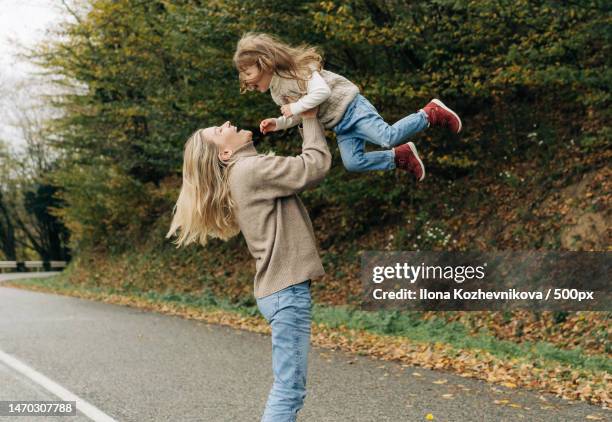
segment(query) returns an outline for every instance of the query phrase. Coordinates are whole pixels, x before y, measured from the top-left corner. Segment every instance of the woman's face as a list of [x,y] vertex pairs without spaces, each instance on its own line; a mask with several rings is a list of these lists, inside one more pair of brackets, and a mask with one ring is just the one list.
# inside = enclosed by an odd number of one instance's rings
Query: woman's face
[[266,92],[269,88],[272,77],[272,72],[261,71],[257,65],[251,65],[244,70],[244,81],[246,82],[248,90],[257,90],[262,93]]
[[223,124],[224,125],[211,127],[204,129],[203,134],[205,138],[211,140],[218,147],[220,151],[228,150],[232,151],[235,150],[246,143],[252,141],[252,132],[247,130],[239,130],[228,121]]

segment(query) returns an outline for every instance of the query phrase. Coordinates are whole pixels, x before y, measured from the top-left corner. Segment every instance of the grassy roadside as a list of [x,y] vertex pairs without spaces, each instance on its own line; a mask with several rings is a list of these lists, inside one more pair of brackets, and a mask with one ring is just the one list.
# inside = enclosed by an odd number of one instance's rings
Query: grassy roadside
[[[430,368],[451,370],[463,376],[478,378],[511,388],[526,387],[551,392],[566,399],[581,400],[610,407],[612,403],[607,387],[612,379],[612,362],[607,355],[584,354],[580,349],[566,350],[545,342],[527,342],[518,344],[486,334],[470,335],[469,330],[459,322],[449,322],[441,318],[422,319],[417,313],[399,312],[367,312],[345,306],[322,305],[314,303],[313,308],[313,344],[327,348],[340,349],[359,354]],[[233,303],[206,290],[198,294],[178,292],[143,291],[136,288],[127,289],[72,283],[64,275],[50,278],[18,280],[3,284],[9,286],[73,296],[142,308],[258,332],[268,332],[269,328],[259,313],[258,309],[248,301]]]

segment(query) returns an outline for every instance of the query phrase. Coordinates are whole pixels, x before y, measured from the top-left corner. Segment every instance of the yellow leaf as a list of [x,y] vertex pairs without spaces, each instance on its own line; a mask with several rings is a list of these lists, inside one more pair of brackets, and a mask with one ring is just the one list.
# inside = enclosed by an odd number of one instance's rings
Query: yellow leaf
[[500,385],[502,385],[509,388],[516,388],[517,386],[516,384],[509,382],[505,382]]
[[427,420],[434,420],[434,416],[430,413],[426,415],[425,418]]
[[447,383],[447,379],[441,379],[439,380],[433,381],[434,384],[440,384],[438,385],[445,384]]

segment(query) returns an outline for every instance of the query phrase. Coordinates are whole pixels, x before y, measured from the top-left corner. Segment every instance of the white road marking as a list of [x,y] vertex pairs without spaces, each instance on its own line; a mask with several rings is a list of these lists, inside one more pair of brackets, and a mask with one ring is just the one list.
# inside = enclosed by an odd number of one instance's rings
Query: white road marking
[[0,350],[0,361],[24,375],[61,399],[65,401],[76,401],[77,410],[81,412],[94,421],[99,422],[117,422],[117,421],[86,401],[69,391],[42,374],[38,372],[12,356]]

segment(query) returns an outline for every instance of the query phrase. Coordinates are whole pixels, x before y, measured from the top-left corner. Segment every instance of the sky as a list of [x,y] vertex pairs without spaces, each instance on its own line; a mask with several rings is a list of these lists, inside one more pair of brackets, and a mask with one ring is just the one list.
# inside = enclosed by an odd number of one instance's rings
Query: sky
[[[0,85],[7,89],[9,95],[14,94],[14,87],[19,85],[19,83],[31,79],[35,69],[32,65],[16,57],[20,45],[31,47],[47,36],[46,31],[52,28],[64,19],[65,14],[61,0],[0,0]],[[7,112],[7,99],[6,92],[1,92],[0,105],[0,138],[8,142],[11,147],[18,148],[24,143],[18,131],[11,124],[11,119]],[[25,106],[28,99],[19,95],[19,101]]]

